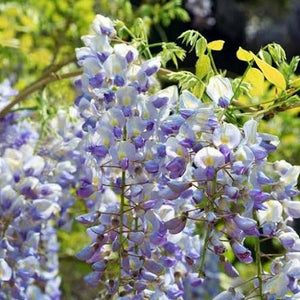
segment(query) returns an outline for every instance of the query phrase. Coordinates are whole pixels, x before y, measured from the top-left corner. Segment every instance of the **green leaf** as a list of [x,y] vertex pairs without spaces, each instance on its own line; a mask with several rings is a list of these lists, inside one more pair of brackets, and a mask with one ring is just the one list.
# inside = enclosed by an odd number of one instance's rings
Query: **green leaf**
[[296,79],[290,82],[291,87],[298,88],[300,88],[300,78],[296,78]]
[[241,81],[241,78],[235,78],[232,82],[232,87],[235,92],[235,98],[239,98],[241,94],[242,95],[248,95],[246,96],[251,97],[250,92],[249,92],[251,89],[251,84],[247,82],[243,81]]
[[134,23],[133,25],[133,29],[134,35],[138,38],[142,39],[143,41],[147,41],[147,29],[146,31],[147,26],[144,24],[144,20],[141,18],[137,18]]
[[178,84],[181,89],[191,89],[196,85],[199,80],[193,73],[186,71],[180,71],[178,72],[173,72],[168,75],[169,79],[172,80],[178,81]]
[[274,43],[267,45],[268,50],[272,57],[275,63],[278,65],[285,60],[286,60],[286,55],[284,49],[279,45],[275,43]]
[[196,43],[196,47],[195,49],[197,58],[198,57],[200,57],[206,50],[207,46],[207,42],[205,38],[203,37],[201,37]]
[[261,49],[258,54],[258,55],[262,60],[271,65],[272,63],[272,58],[270,54],[266,51],[262,49]]
[[292,58],[289,64],[286,62],[281,63],[280,68],[280,70],[284,75],[287,81],[289,81],[291,77],[295,72],[297,68],[298,64],[300,60],[300,57],[298,56],[296,56]]
[[268,81],[275,85],[275,86],[284,90],[286,89],[286,82],[284,77],[281,72],[280,72],[276,69],[259,58],[255,55],[253,54],[254,59],[256,63]]
[[178,65],[177,58],[182,61],[185,57],[185,50],[178,46],[173,42],[169,42],[171,43],[163,43],[162,47],[163,51],[160,54],[162,61],[163,66],[165,66],[168,61],[172,60],[177,69],[178,67]]
[[205,85],[201,82],[200,81],[196,83],[192,91],[194,95],[198,98],[201,98],[202,97],[205,90]]
[[239,47],[238,52],[237,50],[236,55],[239,60],[248,62],[252,60],[253,58],[253,56],[251,52],[243,49],[242,47]]
[[197,31],[193,30],[188,30],[184,32],[178,37],[178,39],[182,39],[182,42],[186,44],[191,46],[191,50],[189,51],[192,51],[196,45],[197,41],[203,36]]
[[221,51],[223,48],[225,41],[221,40],[216,40],[214,41],[213,41],[207,44],[207,48],[214,51]]
[[207,56],[209,55],[201,55],[197,61],[196,64],[196,74],[199,79],[202,79],[209,71],[211,66],[209,57]]
[[175,13],[179,20],[183,21],[181,22],[186,22],[190,21],[190,17],[187,11],[180,7],[178,7],[175,11]]

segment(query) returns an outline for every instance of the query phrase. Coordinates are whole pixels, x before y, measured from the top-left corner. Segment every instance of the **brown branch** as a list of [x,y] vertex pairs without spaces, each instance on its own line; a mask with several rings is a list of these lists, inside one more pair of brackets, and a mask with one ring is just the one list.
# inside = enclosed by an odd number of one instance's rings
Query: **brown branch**
[[80,69],[69,73],[61,74],[52,73],[47,77],[46,78],[42,77],[42,78],[23,90],[20,94],[16,96],[16,98],[12,101],[0,111],[0,118],[3,118],[10,111],[13,106],[17,104],[23,100],[29,95],[34,92],[38,90],[49,83],[64,79],[71,78],[82,74],[82,70]]
[[71,57],[71,58],[63,62],[56,64],[51,64],[47,67],[45,69],[42,73],[42,75],[40,79],[45,77],[54,72],[56,72],[62,68],[63,67],[71,63],[75,63],[76,61],[76,57]]
[[[42,71],[41,76],[31,83],[30,86],[32,86],[38,82],[39,82],[43,79],[47,77],[53,73],[57,72],[58,71],[65,66],[71,63],[75,63],[76,62],[76,58],[74,57],[72,57],[67,60],[59,63],[57,64],[51,64],[49,65]],[[27,86],[26,90],[28,88]]]
[[298,108],[300,107],[300,103],[293,103],[295,104],[288,105],[284,104],[280,106],[278,106],[266,111],[267,112],[263,112],[263,117],[268,120],[271,119],[277,114],[281,112],[282,112],[293,109]]

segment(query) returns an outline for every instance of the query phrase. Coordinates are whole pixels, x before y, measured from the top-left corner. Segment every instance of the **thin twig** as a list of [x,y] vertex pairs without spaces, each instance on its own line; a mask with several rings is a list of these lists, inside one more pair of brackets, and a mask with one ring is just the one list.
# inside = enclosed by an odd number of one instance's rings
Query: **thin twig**
[[45,77],[54,72],[56,72],[62,68],[63,67],[71,63],[76,63],[76,57],[71,57],[71,58],[67,60],[56,64],[52,64],[45,68],[45,69],[42,73],[42,75],[40,79]]
[[25,89],[12,101],[0,111],[0,118],[3,118],[6,114],[10,112],[11,108],[23,100],[29,95],[34,92],[38,90],[49,83],[64,79],[71,78],[82,74],[82,70],[80,69],[69,73],[61,74],[52,73],[47,77],[37,81],[36,82]]

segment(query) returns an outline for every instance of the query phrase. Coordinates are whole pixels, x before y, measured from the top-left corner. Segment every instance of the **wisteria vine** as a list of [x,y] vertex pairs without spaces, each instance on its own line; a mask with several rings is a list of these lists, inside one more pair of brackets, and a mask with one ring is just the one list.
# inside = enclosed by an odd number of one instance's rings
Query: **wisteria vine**
[[[179,94],[176,85],[161,90],[155,79],[155,75],[160,69],[159,57],[143,60],[134,46],[111,41],[116,34],[112,20],[98,15],[93,24],[94,34],[82,38],[86,46],[76,50],[78,61],[83,68],[83,74],[77,85],[83,93],[76,101],[80,115],[84,120],[84,147],[89,155],[85,166],[93,171],[91,177],[84,180],[78,194],[92,203],[89,213],[77,217],[78,221],[89,226],[87,232],[91,238],[91,243],[78,253],[77,257],[92,264],[93,272],[85,278],[92,285],[104,284],[102,297],[118,295],[119,299],[189,299],[208,296],[217,299],[243,299],[247,296],[234,286],[223,292],[218,288],[220,281],[218,273],[219,266],[229,277],[238,278],[240,274],[225,254],[231,248],[237,260],[245,264],[256,263],[257,275],[253,278],[254,289],[248,296],[254,293],[261,298],[287,297],[288,292],[298,294],[299,238],[290,225],[291,217],[300,217],[300,204],[291,199],[298,194],[296,186],[300,168],[292,166],[283,160],[273,163],[267,161],[268,154],[275,151],[279,141],[275,136],[257,132],[257,120],[251,119],[240,128],[226,121],[224,114],[234,94],[229,80],[219,74],[210,78],[206,91],[212,102],[204,103],[186,89]],[[263,269],[261,258],[269,255],[261,253],[260,246],[261,240],[277,239],[287,251],[273,261],[270,272]],[[255,242],[255,254],[251,252],[244,243],[247,238],[253,238]],[[90,186],[97,187],[95,192]]]
[[[68,210],[77,199],[83,199],[88,212],[75,218],[87,227],[87,233],[92,241],[75,256],[91,265],[93,271],[84,278],[91,286],[99,286],[99,299],[167,299],[249,299],[255,297],[262,299],[298,299],[300,295],[300,239],[292,225],[292,219],[300,217],[300,202],[293,200],[298,195],[297,184],[300,168],[282,160],[274,162],[268,161],[268,155],[276,150],[279,143],[278,137],[258,131],[258,121],[250,118],[241,127],[228,121],[227,113],[235,94],[229,79],[219,74],[210,77],[205,92],[209,101],[203,101],[187,90],[179,91],[177,86],[161,87],[156,77],[161,67],[161,58],[157,56],[149,59],[144,59],[133,42],[123,42],[118,38],[114,23],[108,18],[98,14],[93,23],[93,33],[83,37],[84,47],[75,50],[78,62],[84,73],[74,84],[81,93],[75,101],[76,113],[72,107],[73,122],[67,121],[66,112],[60,111],[52,124],[57,136],[39,142],[39,130],[26,120],[28,112],[10,113],[0,120],[0,174],[0,299],[60,299],[56,231],[58,227],[70,228],[71,217]],[[5,82],[0,87],[0,108],[6,105],[10,96],[17,93]],[[256,274],[247,280],[239,275],[238,264],[254,265]],[[281,248],[280,253],[263,253],[262,243],[277,241]]]

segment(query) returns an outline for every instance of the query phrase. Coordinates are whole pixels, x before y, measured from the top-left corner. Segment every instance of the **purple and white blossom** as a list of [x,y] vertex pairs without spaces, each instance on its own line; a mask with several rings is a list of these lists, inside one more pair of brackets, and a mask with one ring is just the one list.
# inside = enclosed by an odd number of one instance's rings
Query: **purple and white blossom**
[[216,106],[220,106],[221,108],[225,108],[229,106],[231,100],[234,94],[232,90],[232,88],[229,79],[224,77],[220,75],[217,75],[210,78],[206,91],[208,95],[212,100]]
[[[98,14],[92,24],[93,33],[82,38],[85,46],[75,50],[78,62],[84,74],[74,83],[81,94],[76,98],[75,107],[67,112],[60,110],[50,124],[56,131],[56,137],[40,138],[37,127],[27,119],[29,112],[10,113],[0,121],[0,299],[33,299],[58,300],[61,295],[59,287],[57,228],[70,229],[73,220],[69,210],[77,199],[85,205],[85,211],[75,219],[86,226],[90,241],[75,257],[92,265],[92,272],[83,279],[93,287],[102,283],[105,288],[98,293],[100,298],[129,299],[220,299],[243,299],[252,296],[235,285],[221,289],[220,266],[227,278],[240,279],[237,264],[258,264],[258,274],[251,279],[255,296],[268,299],[294,299],[300,292],[300,240],[290,221],[300,217],[300,204],[293,199],[298,195],[297,184],[300,168],[284,161],[268,162],[268,155],[277,149],[278,137],[258,132],[258,120],[250,119],[241,126],[229,123],[226,119],[226,109],[231,109],[230,102],[235,95],[229,79],[219,75],[211,77],[205,90],[206,96],[201,100],[187,90],[179,92],[176,85],[161,89],[156,77],[161,65],[160,56],[145,60],[140,54],[134,43],[121,43],[112,20]],[[276,240],[284,251],[275,258],[261,250],[255,253],[247,240],[253,240],[257,251],[261,240]],[[0,87],[0,108],[4,107],[17,92],[5,81]],[[272,260],[268,273],[260,264],[260,255]],[[213,101],[206,104],[207,96]]]
[[[116,296],[122,292],[129,299],[189,299],[191,290],[195,296],[213,295],[214,299],[243,299],[244,295],[233,287],[223,292],[215,287],[219,286],[218,266],[222,265],[226,274],[231,278],[240,277],[234,263],[228,260],[225,256],[230,247],[236,259],[245,264],[255,264],[252,253],[245,242],[249,236],[257,241],[261,238],[276,238],[290,252],[286,255],[291,261],[299,250],[299,238],[287,223],[291,216],[298,217],[299,208],[292,198],[297,194],[296,181],[299,174],[298,168],[282,162],[272,163],[267,162],[268,154],[276,150],[278,139],[273,136],[258,132],[258,121],[248,120],[242,128],[228,122],[219,112],[227,109],[234,94],[229,79],[219,75],[210,78],[206,92],[214,104],[207,104],[186,90],[178,93],[177,88],[173,86],[161,90],[154,78],[160,67],[160,57],[144,61],[133,45],[111,44],[111,36],[116,34],[111,23],[103,17],[96,17],[95,37],[82,38],[86,47],[77,50],[77,57],[83,68],[81,94],[75,102],[84,123],[82,139],[86,156],[84,164],[90,175],[82,179],[82,185],[76,190],[90,204],[88,213],[78,217],[78,221],[88,226],[87,232],[92,242],[78,253],[78,257],[92,264],[95,271],[86,278],[93,285],[106,280],[107,294]],[[298,275],[293,275],[292,269],[285,278],[289,278],[284,289],[296,293],[295,283]],[[267,273],[261,280],[268,287],[262,291],[268,296],[272,290]],[[97,40],[103,41],[103,52],[100,56],[94,51]],[[119,265],[114,274],[109,274],[106,267],[109,263]]]

